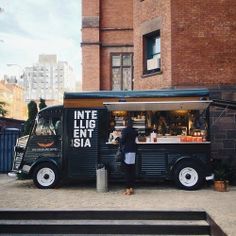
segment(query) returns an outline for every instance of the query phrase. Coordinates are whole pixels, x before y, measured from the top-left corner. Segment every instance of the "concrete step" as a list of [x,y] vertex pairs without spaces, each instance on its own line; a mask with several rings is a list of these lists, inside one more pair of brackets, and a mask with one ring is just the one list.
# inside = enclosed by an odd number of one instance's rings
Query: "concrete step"
[[18,219],[20,220],[0,220],[0,225],[5,225],[9,224],[14,225],[24,225],[22,224],[29,225],[61,225],[59,224],[67,225],[98,225],[191,225],[207,226],[209,225],[206,221],[202,220],[189,221],[185,220],[178,220],[180,221],[172,220],[171,221],[165,220],[52,220],[54,219],[48,220],[41,220],[43,219],[37,220],[24,220]]
[[192,210],[186,211],[187,210],[181,211],[155,211],[125,210],[73,210],[29,210],[0,209],[0,219],[90,219],[90,220],[94,219],[126,220],[126,219],[141,220],[141,219],[148,220],[206,220],[206,211],[190,211]]
[[128,226],[124,227],[123,225],[114,227],[114,225],[104,226],[87,226],[70,225],[72,226],[64,225],[46,225],[48,226],[42,225],[8,225],[0,228],[0,233],[2,234],[6,233],[15,234],[61,234],[68,234],[89,235],[93,234],[98,235],[139,235],[137,234],[144,235],[167,235],[171,234],[178,235],[210,235],[210,227],[196,226],[186,227],[188,226],[177,226],[169,225],[157,226],[159,225],[152,226],[148,225],[139,227],[140,226]]
[[[27,234],[27,236],[37,236],[35,235],[40,236],[67,236],[68,234]],[[173,235],[174,234],[168,235],[159,234],[156,236],[185,236],[183,235],[175,235],[177,234]],[[118,236],[121,234],[106,234],[106,236]],[[85,234],[83,234],[69,234],[71,236],[81,236]],[[26,234],[14,234],[14,236],[26,236]],[[101,236],[101,234],[89,234],[89,236]],[[133,236],[133,234],[124,234],[121,236]],[[11,234],[1,234],[1,236],[9,236],[13,234]],[[190,234],[192,235],[187,235],[190,236],[197,236],[197,234]],[[136,236],[143,236],[143,234],[136,234]],[[144,236],[154,236],[152,235],[144,234],[146,235]],[[203,236],[211,236],[207,234],[205,235],[200,235]]]
[[91,235],[210,235],[210,227],[206,219],[206,213],[202,211],[122,211],[104,210],[93,211],[89,210],[71,211],[65,211],[55,210],[51,211],[45,210],[0,210],[0,234],[39,234],[37,235],[44,234],[56,235],[60,234]]

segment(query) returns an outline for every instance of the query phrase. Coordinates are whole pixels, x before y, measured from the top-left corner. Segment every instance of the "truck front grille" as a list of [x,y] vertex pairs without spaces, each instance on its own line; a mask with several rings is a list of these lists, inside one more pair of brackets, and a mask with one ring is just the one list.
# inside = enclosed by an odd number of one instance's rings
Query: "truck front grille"
[[22,162],[24,153],[23,152],[17,153],[16,151],[14,158],[13,166],[12,170],[15,171],[19,170],[20,167]]

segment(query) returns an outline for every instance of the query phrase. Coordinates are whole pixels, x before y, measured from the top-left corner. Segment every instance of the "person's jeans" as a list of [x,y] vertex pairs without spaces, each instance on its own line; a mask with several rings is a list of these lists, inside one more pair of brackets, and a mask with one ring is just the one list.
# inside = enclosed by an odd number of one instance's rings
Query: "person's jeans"
[[134,188],[135,178],[135,164],[126,164],[125,162],[124,166],[125,164],[124,168],[125,166],[125,174],[126,184],[126,188]]

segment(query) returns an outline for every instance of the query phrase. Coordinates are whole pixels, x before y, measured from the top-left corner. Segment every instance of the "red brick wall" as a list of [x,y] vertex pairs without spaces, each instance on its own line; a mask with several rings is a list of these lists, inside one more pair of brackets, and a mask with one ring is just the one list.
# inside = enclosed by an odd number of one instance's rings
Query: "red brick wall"
[[82,42],[90,43],[93,42],[99,42],[99,30],[96,28],[84,28],[83,31],[82,38]]
[[[121,0],[117,1],[111,0],[83,0],[83,14],[84,26],[82,30],[82,66],[83,90],[111,90],[111,68],[110,53],[117,52],[133,52],[133,0]],[[96,20],[99,15],[99,22],[97,27]],[[95,44],[89,44],[91,43],[97,43]]]
[[102,31],[101,34],[101,40],[102,44],[107,45],[121,45],[119,44],[125,45],[129,45],[133,44],[133,31],[131,30],[118,30],[120,31],[114,30],[108,31]]
[[99,45],[84,45],[82,48],[82,56],[83,54],[82,66],[83,70],[82,71],[82,79],[83,77],[82,90],[85,91],[96,91],[100,90],[100,50]]
[[113,28],[132,28],[133,26],[133,0],[102,0],[101,5],[101,27],[104,28],[108,28],[106,27]]
[[99,13],[100,4],[100,0],[82,0],[82,16],[99,16],[100,12]]
[[133,52],[133,0],[121,0],[117,1],[111,0],[103,0],[101,4],[101,25],[100,29],[101,49],[101,66],[100,89],[103,90],[111,90],[111,53],[120,52]]
[[[203,0],[146,0],[142,1],[136,0],[121,0],[117,1],[111,0],[83,0],[83,16],[88,17],[93,16],[92,23],[92,27],[83,28],[83,42],[96,42],[102,45],[86,45],[87,48],[83,50],[83,74],[84,88],[90,89],[91,82],[86,81],[93,81],[91,89],[110,89],[110,52],[134,52],[134,89],[157,89],[175,86],[195,86],[214,87],[220,85],[235,85],[236,63],[236,13],[235,15],[236,4],[236,0],[219,0],[215,1],[211,0],[207,1]],[[161,73],[150,76],[143,76],[143,31],[148,24],[157,18],[159,19],[161,36]],[[96,61],[97,65],[93,64],[94,72],[90,73],[91,65],[87,65],[86,61],[90,63],[95,59],[88,58],[92,55],[100,57]],[[96,28],[96,19],[99,15],[99,24]],[[134,49],[131,48],[134,43]],[[93,52],[94,47],[96,52]]]
[[235,77],[236,71],[236,13],[235,15],[236,4],[236,0],[219,0],[215,1],[211,0],[206,1],[204,0],[176,0],[172,2],[171,10],[172,14],[171,18],[172,20],[172,77],[173,85],[178,86],[202,86],[209,87],[221,85],[231,85],[236,83]]
[[[151,89],[157,89],[169,87],[171,86],[171,47],[170,49],[171,41],[171,28],[170,5],[170,0],[147,0],[143,1],[134,1],[134,89],[140,90]],[[153,75],[154,76],[143,77],[143,33],[150,22],[156,18],[160,21],[160,25],[161,43],[161,73]]]
[[100,0],[83,0],[82,7],[82,12],[83,16],[82,21],[82,90],[87,91],[94,91],[100,90],[100,48],[99,41],[100,43],[99,24],[100,4]]

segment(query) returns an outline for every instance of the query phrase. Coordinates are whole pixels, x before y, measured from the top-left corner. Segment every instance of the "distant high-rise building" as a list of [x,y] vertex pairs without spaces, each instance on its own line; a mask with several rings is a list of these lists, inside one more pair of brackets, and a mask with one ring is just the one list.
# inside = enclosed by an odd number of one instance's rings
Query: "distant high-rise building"
[[35,100],[39,100],[40,97],[46,100],[53,100],[57,103],[62,103],[64,91],[73,91],[75,88],[75,78],[72,67],[66,62],[62,61],[57,61],[57,55],[39,55],[39,59],[37,63],[30,67],[26,67],[24,73],[24,77],[25,99],[26,101]]
[[41,54],[40,56],[39,54],[39,58],[38,62],[42,64],[56,64],[57,62],[57,56],[53,54],[51,55],[45,54]]

